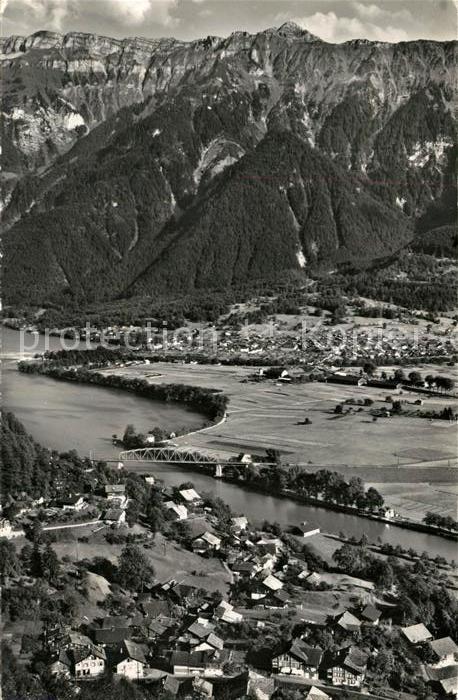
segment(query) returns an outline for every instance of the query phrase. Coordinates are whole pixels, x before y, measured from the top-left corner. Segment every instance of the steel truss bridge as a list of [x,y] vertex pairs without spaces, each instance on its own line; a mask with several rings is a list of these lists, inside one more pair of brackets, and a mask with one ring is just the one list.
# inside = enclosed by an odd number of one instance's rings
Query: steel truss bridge
[[134,449],[120,452],[119,456],[119,460],[123,462],[135,461],[154,462],[166,462],[170,464],[187,464],[211,465],[222,464],[217,459],[203,454],[196,451],[184,450],[168,447],[150,447],[146,448]]
[[[214,457],[192,450],[185,450],[168,447],[148,447],[136,449],[127,450],[119,452],[119,462],[149,462],[175,464],[177,465],[186,464],[192,464],[202,466],[208,465],[217,466],[229,466],[246,467],[247,464],[235,461],[230,461],[220,460]],[[263,462],[263,466],[273,466],[273,463]]]

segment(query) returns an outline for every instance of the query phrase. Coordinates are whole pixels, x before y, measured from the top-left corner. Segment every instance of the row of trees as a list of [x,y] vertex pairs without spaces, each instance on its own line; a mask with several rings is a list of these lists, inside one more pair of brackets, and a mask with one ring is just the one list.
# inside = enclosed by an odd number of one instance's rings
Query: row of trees
[[426,524],[431,525],[449,530],[458,531],[458,522],[450,516],[445,516],[432,512],[428,512],[422,521]]
[[258,471],[249,466],[244,472],[247,483],[273,494],[290,491],[301,497],[317,499],[345,506],[354,506],[362,510],[376,511],[383,506],[384,500],[380,493],[373,487],[365,490],[363,481],[357,477],[352,477],[347,481],[342,474],[325,469],[321,469],[315,472],[309,472],[298,466],[283,467],[279,464],[273,467],[261,467]]
[[18,362],[19,371],[43,374],[61,380],[92,384],[129,391],[138,395],[154,400],[180,402],[207,416],[211,421],[221,419],[225,414],[229,398],[216,390],[184,384],[150,384],[146,379],[134,377],[125,377],[120,375],[110,374],[106,375],[83,367],[68,367],[60,361],[56,363],[52,360],[41,363],[35,362]]

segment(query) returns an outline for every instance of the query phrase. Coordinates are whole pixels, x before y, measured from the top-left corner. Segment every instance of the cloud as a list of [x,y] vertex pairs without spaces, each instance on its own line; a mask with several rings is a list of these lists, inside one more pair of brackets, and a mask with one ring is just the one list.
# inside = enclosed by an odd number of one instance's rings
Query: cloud
[[384,9],[376,4],[369,4],[358,1],[354,1],[352,6],[358,15],[363,18],[368,20],[381,22],[396,21],[404,21],[408,22],[412,20],[412,15],[406,8],[395,10],[394,11],[392,6],[389,11]]
[[178,0],[0,0],[6,7],[4,18],[11,27],[24,27],[24,33],[41,28],[56,31],[67,31],[69,26],[78,26],[85,23],[90,27],[92,22],[96,21],[100,24],[106,23],[107,28],[114,26],[126,27],[126,31],[142,28],[146,22],[156,25],[167,26],[174,26],[175,20],[171,13]]
[[295,22],[312,33],[329,42],[338,43],[352,39],[361,38],[367,38],[374,41],[391,42],[395,42],[408,40],[408,34],[404,29],[390,25],[382,26],[369,21],[365,21],[357,17],[338,17],[334,12],[330,11],[326,13],[317,12],[309,16],[294,18]]

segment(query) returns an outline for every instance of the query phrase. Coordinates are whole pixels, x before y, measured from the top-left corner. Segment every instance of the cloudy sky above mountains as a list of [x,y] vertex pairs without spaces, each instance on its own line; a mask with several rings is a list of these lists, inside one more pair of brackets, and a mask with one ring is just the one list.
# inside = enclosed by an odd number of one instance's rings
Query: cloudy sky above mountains
[[443,40],[456,39],[458,0],[0,0],[3,13],[1,32],[3,36],[14,34],[26,35],[41,29],[63,32],[74,31],[92,32],[116,37],[135,36],[155,37],[170,36],[187,40],[212,34],[224,36],[236,30],[254,32],[292,20],[328,42],[339,42],[357,38],[385,41],[401,41],[420,38]]

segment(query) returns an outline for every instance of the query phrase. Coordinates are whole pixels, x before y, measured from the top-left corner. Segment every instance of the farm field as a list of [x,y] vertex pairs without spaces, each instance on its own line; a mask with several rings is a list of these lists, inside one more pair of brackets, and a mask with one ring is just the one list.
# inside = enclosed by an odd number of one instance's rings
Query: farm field
[[[230,399],[226,421],[203,431],[183,436],[174,440],[180,447],[201,450],[222,459],[229,459],[240,453],[264,454],[266,448],[275,448],[281,452],[284,462],[299,463],[313,470],[324,467],[333,468],[349,476],[358,475],[367,482],[376,483],[383,493],[383,484],[454,484],[457,475],[456,438],[456,424],[447,421],[395,416],[373,421],[368,408],[354,407],[351,413],[339,416],[334,413],[335,406],[345,400],[370,398],[376,406],[386,406],[385,397],[395,393],[382,389],[332,384],[328,383],[278,384],[269,380],[259,382],[245,381],[255,370],[246,367],[193,365],[157,363],[151,373],[151,366],[138,366],[109,370],[129,376],[145,376],[150,382],[191,384],[222,390]],[[438,491],[421,486],[412,493],[408,490],[392,494],[398,507],[406,505],[406,514],[413,501],[418,504],[414,518],[438,503]],[[458,405],[458,400],[435,397],[425,399],[421,410],[437,410],[446,405]],[[419,395],[405,390],[399,398],[413,404]],[[454,497],[445,497],[445,511],[454,513]],[[311,421],[311,425],[299,425],[307,416]]]

